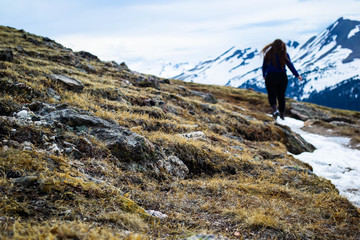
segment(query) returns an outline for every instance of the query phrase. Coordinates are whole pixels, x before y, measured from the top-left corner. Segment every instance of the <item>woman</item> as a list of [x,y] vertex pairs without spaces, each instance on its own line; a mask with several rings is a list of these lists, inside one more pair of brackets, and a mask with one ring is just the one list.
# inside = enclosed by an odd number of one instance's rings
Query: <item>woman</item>
[[[281,39],[276,39],[275,41],[265,46],[261,52],[264,54],[264,59],[262,68],[263,76],[265,83],[268,95],[268,100],[270,105],[272,109],[273,116],[275,119],[279,116],[283,121],[285,114],[285,94],[287,86],[288,80],[286,73],[285,65],[289,68],[296,78],[297,77],[301,82],[302,78],[297,71],[291,61],[289,55],[286,50],[286,45]],[[278,102],[279,107],[277,107],[277,100]]]

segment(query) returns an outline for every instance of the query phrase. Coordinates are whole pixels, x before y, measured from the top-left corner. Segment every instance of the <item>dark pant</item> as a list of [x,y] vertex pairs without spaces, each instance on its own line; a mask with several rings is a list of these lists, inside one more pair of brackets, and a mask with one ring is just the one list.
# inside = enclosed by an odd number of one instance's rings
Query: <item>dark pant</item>
[[285,112],[285,94],[288,82],[288,79],[286,73],[282,72],[271,72],[266,75],[265,82],[266,87],[268,95],[268,99],[270,106],[274,109],[277,105],[277,100],[278,102],[278,107],[280,112],[283,113]]

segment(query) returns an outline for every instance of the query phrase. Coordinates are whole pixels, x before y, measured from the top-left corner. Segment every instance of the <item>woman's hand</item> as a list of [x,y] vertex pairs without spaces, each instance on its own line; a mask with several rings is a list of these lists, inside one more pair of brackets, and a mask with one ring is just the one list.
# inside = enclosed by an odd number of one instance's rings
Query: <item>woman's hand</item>
[[298,81],[302,81],[303,78],[300,76],[296,77],[300,80]]

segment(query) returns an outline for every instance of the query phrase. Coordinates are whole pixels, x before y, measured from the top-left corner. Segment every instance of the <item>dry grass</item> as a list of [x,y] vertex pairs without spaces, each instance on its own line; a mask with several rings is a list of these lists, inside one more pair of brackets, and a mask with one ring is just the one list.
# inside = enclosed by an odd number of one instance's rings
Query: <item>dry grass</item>
[[[190,170],[190,175],[185,179],[177,179],[165,174],[162,178],[154,177],[151,172],[129,171],[122,168],[103,143],[93,138],[89,139],[94,147],[79,160],[63,154],[56,156],[42,150],[40,138],[44,133],[50,136],[58,135],[70,142],[82,141],[82,136],[64,129],[58,132],[43,126],[0,126],[0,142],[13,139],[10,128],[15,127],[22,133],[16,140],[20,142],[31,141],[35,147],[34,151],[23,151],[18,148],[7,149],[0,145],[0,239],[178,239],[198,233],[219,234],[229,238],[274,239],[359,239],[360,211],[340,195],[330,182],[316,176],[294,171],[282,170],[281,166],[296,166],[307,169],[311,167],[289,155],[271,118],[264,114],[268,109],[266,95],[248,90],[183,82],[171,79],[171,84],[160,84],[160,89],[135,87],[124,80],[133,82],[136,74],[109,66],[102,62],[80,58],[76,64],[74,53],[52,42],[45,44],[43,38],[10,28],[0,27],[0,49],[10,49],[16,54],[12,62],[0,62],[0,78],[2,86],[13,86],[8,81],[26,84],[26,89],[1,88],[0,99],[14,109],[18,106],[35,101],[70,105],[87,111],[96,116],[113,121],[143,136],[168,155],[174,155],[184,162]],[[73,92],[50,80],[49,74],[64,74],[80,80],[86,85],[82,92]],[[207,103],[200,97],[181,91],[180,86],[193,90],[214,94],[220,101],[215,104]],[[356,128],[359,120],[358,113],[321,108],[333,116],[344,116],[353,120]],[[168,215],[167,219],[156,219],[148,216],[144,209],[156,210]],[[180,134],[202,131],[206,138],[188,139]],[[45,94],[49,86],[62,97],[59,102]],[[84,64],[90,64],[97,71],[90,73],[83,70]],[[15,179],[30,176],[27,183],[16,183]],[[234,236],[235,231],[241,236]]]

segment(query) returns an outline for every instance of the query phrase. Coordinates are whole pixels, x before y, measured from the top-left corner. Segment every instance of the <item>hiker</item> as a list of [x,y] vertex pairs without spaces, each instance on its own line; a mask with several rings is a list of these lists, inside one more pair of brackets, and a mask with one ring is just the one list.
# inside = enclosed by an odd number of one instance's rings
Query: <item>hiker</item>
[[[268,95],[268,100],[270,105],[272,109],[272,114],[275,120],[276,120],[279,115],[283,121],[285,116],[285,94],[288,82],[288,79],[286,73],[285,65],[290,69],[294,76],[298,78],[301,82],[302,78],[298,73],[290,59],[290,57],[286,50],[286,45],[281,39],[276,39],[275,41],[267,45],[260,51],[264,54],[264,58],[262,67],[262,71]],[[278,104],[279,107],[277,107],[277,100]]]

